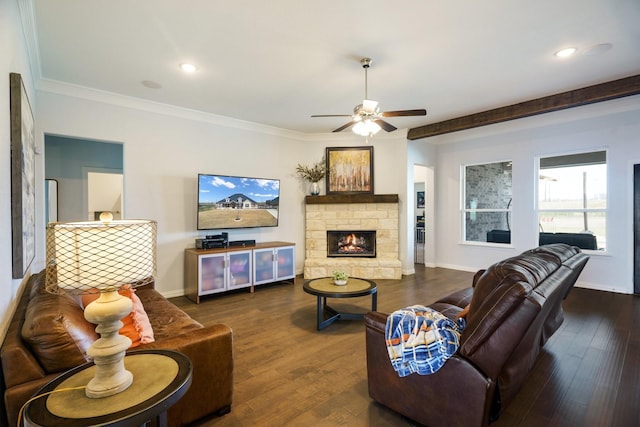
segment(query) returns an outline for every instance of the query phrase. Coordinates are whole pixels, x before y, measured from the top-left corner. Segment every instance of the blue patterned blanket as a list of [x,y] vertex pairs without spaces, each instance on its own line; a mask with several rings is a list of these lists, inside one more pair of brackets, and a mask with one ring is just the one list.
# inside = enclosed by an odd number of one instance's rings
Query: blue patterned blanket
[[393,312],[387,319],[385,331],[385,336],[388,353],[393,367],[401,378],[413,373],[425,375],[434,373],[441,368],[444,364],[458,349],[460,334],[465,326],[465,318],[459,318],[455,322],[437,311],[421,305],[415,305]]

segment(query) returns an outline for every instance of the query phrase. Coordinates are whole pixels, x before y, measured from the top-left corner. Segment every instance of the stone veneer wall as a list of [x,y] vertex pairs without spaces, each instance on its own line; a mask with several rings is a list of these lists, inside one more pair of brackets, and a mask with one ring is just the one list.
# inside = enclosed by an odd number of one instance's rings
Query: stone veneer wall
[[[402,274],[399,256],[399,207],[397,201],[393,202],[368,202],[375,199],[375,195],[364,198],[350,197],[347,202],[327,195],[326,201],[341,200],[337,203],[313,203],[318,200],[309,197],[319,198],[324,196],[308,196],[305,217],[305,251],[304,278],[309,279],[330,276],[333,270],[343,270],[350,276],[371,279],[400,279]],[[376,230],[376,258],[354,257],[327,257],[327,230],[357,231],[362,230]]]

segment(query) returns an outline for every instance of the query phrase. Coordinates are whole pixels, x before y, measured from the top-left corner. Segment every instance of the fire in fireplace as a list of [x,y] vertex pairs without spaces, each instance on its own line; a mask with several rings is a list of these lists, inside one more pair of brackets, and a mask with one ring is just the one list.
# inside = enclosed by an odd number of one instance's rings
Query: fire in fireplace
[[327,257],[365,257],[376,258],[376,231],[365,231],[359,230],[357,231],[327,231]]

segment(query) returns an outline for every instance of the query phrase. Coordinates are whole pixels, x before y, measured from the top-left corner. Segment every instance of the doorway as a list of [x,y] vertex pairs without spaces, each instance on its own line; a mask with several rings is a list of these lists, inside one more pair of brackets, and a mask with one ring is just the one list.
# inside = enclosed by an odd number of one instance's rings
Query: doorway
[[[95,220],[95,211],[115,209],[119,212],[119,216],[123,218],[123,144],[70,137],[51,135],[46,135],[44,140],[45,154],[44,158],[45,168],[45,180],[55,180],[57,184],[57,220],[62,222]],[[89,174],[94,172],[103,178],[105,174],[112,175],[105,180],[98,177],[98,184],[89,185]],[[104,184],[114,180],[119,181],[119,188],[114,190],[112,184]],[[90,188],[95,190],[95,194],[89,195]],[[99,203],[94,206],[90,206],[90,200],[92,204]],[[50,201],[44,200],[47,206]]]
[[435,225],[434,216],[435,212],[434,205],[434,173],[432,168],[422,165],[414,164],[414,188],[415,200],[413,220],[414,242],[414,263],[424,265],[430,267],[435,267],[435,240],[434,229]]

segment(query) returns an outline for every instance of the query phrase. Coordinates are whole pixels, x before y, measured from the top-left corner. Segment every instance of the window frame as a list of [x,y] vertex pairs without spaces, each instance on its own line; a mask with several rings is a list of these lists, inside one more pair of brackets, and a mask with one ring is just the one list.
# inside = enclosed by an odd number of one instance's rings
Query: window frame
[[[509,232],[512,231],[511,227],[513,215],[513,160],[508,159],[506,160],[501,160],[462,164],[460,171],[461,175],[460,210],[461,232],[461,243],[467,245],[498,247],[504,248],[507,247],[513,247],[513,241],[510,235],[510,243],[491,242],[476,240],[468,240],[467,215],[472,219],[478,214],[486,213],[507,214],[506,222],[509,224]],[[496,164],[503,164],[507,163],[511,165],[511,193],[510,200],[506,208],[475,208],[467,207],[466,201],[467,199],[467,168],[475,166],[491,165]]]
[[[537,233],[543,232],[541,217],[546,213],[554,213],[558,212],[567,213],[576,213],[584,215],[584,213],[604,213],[604,248],[595,250],[587,249],[580,249],[593,254],[606,254],[608,246],[607,240],[608,236],[609,201],[610,194],[609,187],[609,170],[609,150],[605,148],[596,148],[592,149],[584,150],[559,154],[547,155],[541,155],[536,157],[535,166],[535,186],[534,195],[535,217]],[[541,208],[540,191],[541,180],[540,177],[545,169],[551,168],[541,168],[541,160],[544,159],[565,157],[583,155],[587,156],[591,153],[599,153],[604,152],[605,160],[603,164],[606,166],[605,177],[606,181],[605,188],[605,208],[591,208],[587,207],[577,208]],[[574,165],[566,164],[565,168],[579,165]],[[602,244],[597,241],[598,247]],[[600,163],[591,163],[595,165]]]

